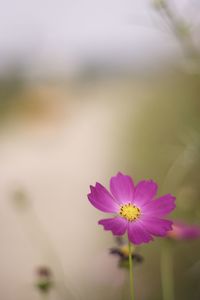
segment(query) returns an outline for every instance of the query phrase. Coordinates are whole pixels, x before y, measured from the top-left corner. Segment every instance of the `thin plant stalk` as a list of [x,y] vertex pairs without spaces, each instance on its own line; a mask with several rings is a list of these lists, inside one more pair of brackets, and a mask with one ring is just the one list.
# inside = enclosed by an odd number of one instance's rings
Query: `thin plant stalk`
[[161,276],[162,286],[163,300],[173,300],[175,299],[174,290],[174,285],[173,266],[173,261],[171,245],[170,241],[166,240],[165,239],[162,246],[161,259]]
[[129,266],[130,282],[130,299],[133,300],[134,300],[134,284],[133,269],[133,265],[132,252],[131,245],[130,241],[128,241],[129,253]]

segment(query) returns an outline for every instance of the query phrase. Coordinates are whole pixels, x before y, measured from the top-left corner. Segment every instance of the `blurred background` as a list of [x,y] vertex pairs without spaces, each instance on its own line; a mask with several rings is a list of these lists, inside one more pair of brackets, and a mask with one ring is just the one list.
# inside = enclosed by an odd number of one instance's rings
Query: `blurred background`
[[[128,299],[128,270],[119,267],[117,258],[109,253],[109,249],[115,246],[116,242],[111,233],[103,231],[97,224],[104,214],[92,208],[87,199],[89,185],[98,181],[108,187],[110,177],[121,171],[132,176],[136,182],[143,178],[151,178],[159,183],[159,193],[173,193],[177,198],[177,208],[171,218],[191,224],[200,224],[200,98],[200,2],[196,0],[74,0],[7,1],[1,4],[0,17],[0,175],[0,236],[1,240],[0,271],[0,298],[4,300],[23,300],[46,299],[53,300]],[[173,263],[175,287],[175,299],[200,300],[200,241],[196,239],[191,241],[173,241]],[[144,257],[144,261],[135,268],[136,299],[147,300],[163,300],[160,273],[162,242],[158,239],[154,242],[140,247],[137,251]]]

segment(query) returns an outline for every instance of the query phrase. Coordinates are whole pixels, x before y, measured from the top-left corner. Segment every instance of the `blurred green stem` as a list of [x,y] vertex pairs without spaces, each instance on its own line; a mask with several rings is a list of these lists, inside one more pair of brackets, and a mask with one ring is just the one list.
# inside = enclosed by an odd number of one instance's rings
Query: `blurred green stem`
[[131,245],[130,241],[128,241],[129,253],[129,264],[130,280],[130,292],[131,300],[134,300],[134,288],[133,273],[133,265],[132,252]]
[[173,300],[175,299],[174,294],[174,289],[173,270],[173,265],[172,248],[171,241],[170,241],[166,239],[163,242],[162,248],[161,259],[161,276],[162,286],[163,300]]

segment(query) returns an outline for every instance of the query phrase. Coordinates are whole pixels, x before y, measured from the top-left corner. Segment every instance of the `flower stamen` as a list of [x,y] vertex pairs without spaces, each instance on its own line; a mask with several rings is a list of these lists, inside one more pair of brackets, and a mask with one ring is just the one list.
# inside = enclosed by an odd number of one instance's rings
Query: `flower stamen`
[[122,205],[120,209],[120,213],[119,211],[120,216],[121,216],[131,222],[136,220],[140,217],[141,213],[141,210],[137,207],[131,203],[127,203],[127,204]]

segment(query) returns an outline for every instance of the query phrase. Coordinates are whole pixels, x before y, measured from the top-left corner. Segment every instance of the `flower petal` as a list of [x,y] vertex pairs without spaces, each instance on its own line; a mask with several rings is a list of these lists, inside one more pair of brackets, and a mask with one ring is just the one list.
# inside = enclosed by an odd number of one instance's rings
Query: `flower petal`
[[134,222],[129,222],[128,227],[128,237],[130,241],[134,244],[138,245],[143,243],[147,243],[154,239],[152,237],[149,233],[138,221]]
[[128,221],[123,218],[119,217],[114,217],[116,218],[102,219],[97,223],[104,226],[104,230],[110,230],[115,235],[123,235],[126,231],[128,225]]
[[92,205],[98,209],[104,212],[117,213],[119,212],[119,206],[115,201],[111,194],[107,191],[107,189],[100,184],[98,183],[97,182],[95,187],[91,186],[90,185],[91,192],[92,193],[88,194],[88,198]]
[[155,195],[156,195],[158,187],[156,183],[154,181],[150,180],[143,180],[145,181],[140,181],[137,185],[135,189],[133,203],[140,206],[138,207],[140,207],[147,203],[151,200],[152,200]]
[[151,234],[155,236],[165,236],[169,230],[170,231],[172,228],[172,226],[173,222],[168,220],[156,218],[154,217],[149,217],[143,216],[140,220],[140,222],[147,231]]
[[112,194],[118,202],[120,204],[131,202],[132,202],[133,198],[134,188],[134,184],[131,177],[123,174],[119,172],[116,176],[112,177],[110,181],[110,189]]
[[195,239],[200,237],[200,226],[196,225],[191,225],[183,223],[179,221],[175,221],[172,226],[172,230],[168,232],[167,236],[173,239],[180,240]]
[[154,217],[162,217],[174,210],[176,206],[174,202],[175,202],[176,198],[169,194],[168,194],[161,197],[156,200],[150,202],[145,205],[142,210],[145,215],[147,214],[150,215],[154,215]]

